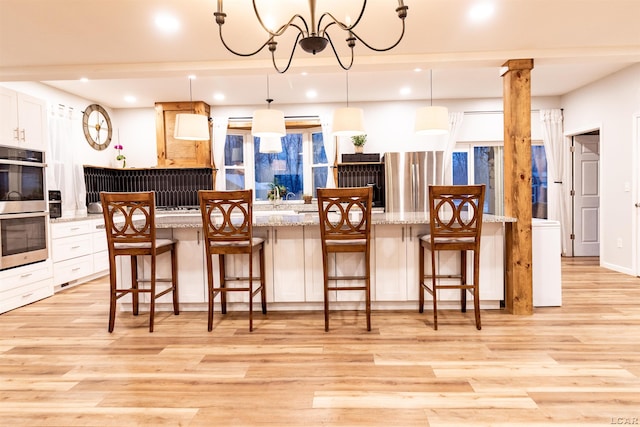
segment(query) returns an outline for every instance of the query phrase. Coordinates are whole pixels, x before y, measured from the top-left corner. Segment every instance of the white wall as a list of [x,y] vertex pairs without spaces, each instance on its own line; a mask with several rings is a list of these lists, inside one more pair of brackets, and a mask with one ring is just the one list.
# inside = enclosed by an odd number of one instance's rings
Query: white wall
[[[564,111],[564,121],[565,135],[573,135],[600,128],[600,175],[599,179],[601,195],[600,202],[600,261],[602,266],[629,274],[635,273],[632,249],[636,242],[631,232],[635,214],[634,195],[631,189],[635,187],[638,164],[634,156],[633,115],[640,113],[640,64],[637,64],[564,96],[561,100]],[[617,239],[622,240],[622,248],[617,247]]]

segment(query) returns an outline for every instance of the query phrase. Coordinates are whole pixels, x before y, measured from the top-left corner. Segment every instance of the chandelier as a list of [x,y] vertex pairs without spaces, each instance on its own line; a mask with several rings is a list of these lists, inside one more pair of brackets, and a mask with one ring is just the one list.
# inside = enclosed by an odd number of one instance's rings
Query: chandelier
[[[280,73],[284,73],[289,69],[298,43],[305,52],[315,54],[323,51],[329,44],[339,64],[344,70],[349,70],[353,64],[353,49],[358,41],[368,48],[377,52],[382,52],[390,50],[397,46],[404,36],[405,28],[405,23],[408,7],[403,4],[403,0],[398,0],[398,6],[395,10],[402,23],[402,30],[400,35],[394,43],[385,48],[377,48],[370,45],[354,31],[363,16],[368,0],[363,0],[361,11],[353,24],[348,25],[339,21],[329,12],[324,12],[316,22],[316,0],[309,0],[310,18],[309,22],[299,14],[293,15],[288,22],[274,31],[267,27],[259,13],[256,4],[256,0],[252,0],[254,12],[261,26],[267,34],[267,39],[259,48],[252,52],[246,53],[239,52],[231,48],[223,38],[222,29],[227,14],[223,12],[223,0],[217,0],[217,10],[214,15],[219,28],[220,39],[227,50],[236,55],[246,57],[253,56],[267,47],[271,53],[274,68]],[[276,39],[292,27],[299,32],[298,33],[285,68],[281,68],[276,64],[275,53],[278,43]],[[342,62],[337,52],[333,41],[328,31],[332,26],[347,33],[346,43],[352,53],[348,65]]]

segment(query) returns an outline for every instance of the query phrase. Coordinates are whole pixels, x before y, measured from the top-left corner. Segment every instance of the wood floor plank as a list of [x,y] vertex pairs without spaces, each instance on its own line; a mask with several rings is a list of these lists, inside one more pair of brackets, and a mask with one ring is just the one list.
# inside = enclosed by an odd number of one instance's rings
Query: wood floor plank
[[254,317],[254,332],[248,333],[246,312],[231,312],[224,316],[216,312],[213,332],[207,332],[206,312],[157,313],[154,333],[148,333],[148,314],[118,313],[114,333],[108,334],[108,281],[103,278],[69,289],[31,305],[0,315],[0,424],[15,426],[178,426],[430,426],[556,426],[610,425],[640,419],[640,279],[599,268],[597,258],[563,258],[563,307],[536,308],[532,316],[513,316],[499,310],[482,310],[482,331],[473,326],[473,311],[444,310],[439,313],[439,331],[432,330],[430,310],[422,314],[415,311],[373,311],[371,332],[365,331],[362,311],[332,312],[331,332],[325,334],[322,312],[272,312]]

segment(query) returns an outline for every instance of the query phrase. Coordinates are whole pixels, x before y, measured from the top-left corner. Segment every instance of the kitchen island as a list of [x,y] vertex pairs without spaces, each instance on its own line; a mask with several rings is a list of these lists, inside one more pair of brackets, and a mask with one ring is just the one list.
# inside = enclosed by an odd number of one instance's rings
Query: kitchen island
[[[265,238],[266,281],[268,309],[273,311],[282,310],[323,310],[323,282],[322,255],[318,215],[307,205],[282,205],[278,206],[258,205],[254,208],[254,236]],[[372,212],[372,239],[371,264],[372,272],[371,297],[373,310],[396,309],[417,309],[418,299],[419,236],[427,234],[429,226],[428,214],[420,212],[388,213]],[[179,294],[181,310],[205,311],[207,307],[207,278],[200,211],[195,210],[157,211],[156,216],[157,238],[172,238],[177,240]],[[480,282],[481,304],[483,308],[499,308],[504,296],[504,244],[505,226],[515,222],[514,218],[484,214],[482,235]],[[336,255],[342,257],[337,264],[330,260],[330,269],[340,268],[340,274],[358,274],[365,268],[361,255],[345,253]],[[331,292],[332,307],[336,309],[363,308],[364,296],[360,293]],[[247,257],[229,256],[226,267],[228,276],[247,276]],[[247,310],[247,295],[228,294],[229,310]],[[459,254],[453,253],[440,256],[438,261],[443,271],[454,269],[459,261]],[[452,290],[450,294],[441,294],[442,308],[459,307],[459,292]],[[122,257],[118,271],[118,280],[125,285],[129,282],[129,260]],[[158,265],[158,277],[169,276],[169,264],[160,257]],[[157,307],[161,310],[170,310],[170,296],[158,301]],[[149,277],[149,263],[141,263],[139,275]],[[130,310],[130,304],[123,297],[120,309]],[[426,272],[430,271],[430,263],[426,262]],[[216,256],[213,263],[216,269],[218,260]]]

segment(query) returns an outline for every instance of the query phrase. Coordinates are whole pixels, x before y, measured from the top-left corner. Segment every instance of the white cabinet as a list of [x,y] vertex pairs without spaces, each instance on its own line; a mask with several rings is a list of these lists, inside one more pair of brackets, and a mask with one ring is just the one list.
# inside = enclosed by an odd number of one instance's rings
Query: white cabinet
[[[209,301],[206,295],[207,289],[206,260],[204,256],[204,243],[202,239],[202,229],[179,229],[177,228],[173,230],[172,237],[178,241],[176,248],[178,273],[178,294],[180,303],[199,303]],[[158,263],[159,267],[161,263],[166,265],[161,271],[163,275],[157,277],[170,277],[170,260],[167,254],[165,259]],[[172,301],[171,292],[163,297],[162,302],[168,302]]]
[[53,295],[53,287],[51,279],[53,274],[51,260],[46,261],[0,271],[0,314],[47,297]]
[[28,95],[13,91],[6,88],[0,87],[0,145],[10,146],[45,151],[47,146],[46,141],[47,120],[46,111],[46,102]]
[[534,307],[550,306],[562,306],[561,260],[561,238],[560,225],[559,221],[538,219],[534,218],[532,221],[532,270],[533,292],[533,303]]
[[106,235],[104,229],[98,229],[97,225],[102,224],[102,219],[83,219],[79,220],[51,224],[51,255],[53,262],[53,284],[59,289],[64,285],[72,283],[77,284],[108,273],[108,255],[106,245]]
[[302,227],[272,227],[269,231],[269,235],[265,246],[266,254],[267,282],[272,284],[273,288],[268,290],[272,292],[274,301],[281,302],[305,302],[305,271],[304,236]]
[[[419,263],[424,262],[426,275],[431,273],[430,253],[426,250],[424,260],[419,259],[419,237],[428,233],[428,225],[417,225],[378,225],[374,226],[375,268],[375,302],[392,301],[418,301],[419,289]],[[480,256],[480,287],[481,303],[484,308],[499,308],[499,303],[504,297],[504,262],[503,258],[504,236],[502,223],[484,223],[482,232]],[[459,270],[460,254],[454,251],[437,253],[436,261],[439,274],[454,274]],[[454,305],[459,303],[460,290],[440,290],[439,301],[451,301]],[[471,253],[467,258],[468,278],[472,273],[472,258]],[[430,295],[425,292],[425,299],[430,300]]]
[[419,263],[419,236],[427,233],[428,225],[375,225],[373,241],[374,247],[375,270],[373,275],[375,283],[375,301],[417,301],[418,297]]

